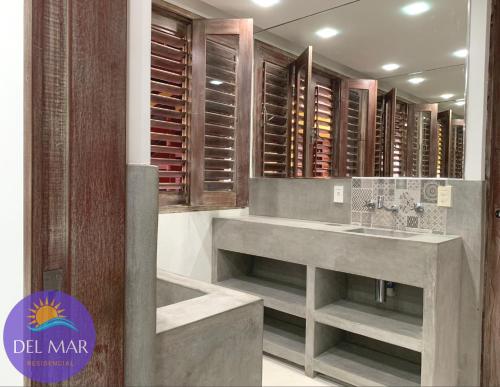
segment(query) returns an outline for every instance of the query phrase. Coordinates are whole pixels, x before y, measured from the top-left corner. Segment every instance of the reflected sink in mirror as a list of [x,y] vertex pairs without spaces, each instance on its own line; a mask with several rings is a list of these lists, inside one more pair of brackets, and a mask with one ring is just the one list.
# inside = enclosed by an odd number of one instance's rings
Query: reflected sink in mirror
[[397,238],[409,238],[420,234],[391,230],[378,229],[366,228],[358,228],[356,229],[347,230],[346,232],[361,234],[380,236],[392,237]]

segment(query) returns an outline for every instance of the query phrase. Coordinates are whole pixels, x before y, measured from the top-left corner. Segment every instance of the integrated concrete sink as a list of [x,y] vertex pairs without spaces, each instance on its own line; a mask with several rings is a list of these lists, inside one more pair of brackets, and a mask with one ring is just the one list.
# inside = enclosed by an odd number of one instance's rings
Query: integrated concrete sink
[[383,236],[399,238],[408,238],[419,235],[420,234],[399,231],[391,230],[378,229],[366,228],[358,228],[350,230],[346,230],[346,232],[361,234],[380,236]]

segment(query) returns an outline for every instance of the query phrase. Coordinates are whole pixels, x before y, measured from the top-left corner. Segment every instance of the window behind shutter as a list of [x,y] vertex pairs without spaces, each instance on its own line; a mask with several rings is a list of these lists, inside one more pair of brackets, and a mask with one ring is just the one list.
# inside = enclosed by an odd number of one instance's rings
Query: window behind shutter
[[193,44],[192,109],[192,135],[190,139],[190,150],[191,202],[195,205],[245,206],[247,202],[248,192],[249,142],[251,83],[253,52],[253,32],[252,21],[248,19],[231,20],[194,20],[193,25]]
[[188,157],[187,153],[188,111],[189,46],[189,40],[190,28],[188,24],[159,15],[154,15],[151,34],[151,164],[159,167],[159,187],[162,204],[186,204],[188,199],[187,179],[188,181],[187,167]]

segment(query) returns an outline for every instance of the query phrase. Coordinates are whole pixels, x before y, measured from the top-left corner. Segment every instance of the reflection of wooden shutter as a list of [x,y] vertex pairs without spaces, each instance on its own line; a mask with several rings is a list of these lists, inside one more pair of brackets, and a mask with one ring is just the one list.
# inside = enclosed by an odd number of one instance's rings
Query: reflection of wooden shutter
[[334,94],[335,82],[329,79],[323,79],[323,77],[315,76],[314,81],[314,133],[312,162],[313,174],[314,177],[330,177],[334,175],[334,170],[335,126],[335,96]]
[[264,177],[288,177],[288,171],[287,159],[289,150],[289,138],[288,131],[289,109],[288,99],[289,97],[289,71],[287,67],[276,65],[270,62],[264,62],[263,67],[262,126],[262,150],[263,154],[262,158],[262,172]]
[[392,171],[391,176],[401,177],[402,176],[408,176],[406,163],[408,147],[407,139],[408,133],[407,134],[408,124],[408,106],[405,102],[396,101],[395,118],[393,135],[392,158]]
[[375,138],[374,169],[374,176],[384,176],[384,158],[385,136],[386,134],[384,122],[384,109],[385,101],[383,95],[379,95],[377,98],[376,123]]
[[375,138],[377,98],[377,81],[373,80],[344,80],[342,84],[340,112],[339,157],[339,176],[374,176]]
[[196,205],[223,205],[230,206],[246,204],[248,189],[248,144],[250,120],[251,92],[250,94],[253,51],[253,35],[252,20],[196,20],[193,24],[192,126],[190,167],[191,177],[191,202]]
[[254,168],[255,176],[284,178],[290,176],[290,141],[292,86],[290,66],[294,59],[292,55],[259,41],[255,41],[254,84],[255,88],[254,97],[254,130],[253,134]]
[[465,123],[464,119],[453,119],[451,122],[451,126],[449,140],[449,148],[448,171],[450,178],[463,178],[464,164],[464,157]]
[[449,167],[448,168],[449,158],[449,136],[451,132],[452,110],[448,110],[438,113],[437,133],[437,137],[438,141],[437,148],[437,161],[436,176],[441,178],[448,177]]
[[[189,38],[190,28],[187,24],[157,15],[152,26],[151,59],[151,163],[159,168],[159,183],[160,195],[162,204],[186,204],[188,199],[187,180],[187,138],[188,122],[187,118],[188,100],[189,54]],[[163,26],[162,20],[166,22]]]
[[408,139],[408,150],[407,167],[410,174],[407,176],[418,177],[435,177],[437,169],[437,147],[438,141],[437,137],[438,133],[437,126],[437,104],[424,104],[422,105],[410,105],[409,114]]
[[291,149],[290,150],[291,158],[290,162],[291,174],[295,177],[310,177],[312,174],[312,166],[310,160],[312,160],[312,148],[311,133],[313,124],[312,107],[312,98],[313,94],[312,85],[312,48],[310,45],[299,57],[293,64],[294,72],[292,115],[292,120],[290,130]]

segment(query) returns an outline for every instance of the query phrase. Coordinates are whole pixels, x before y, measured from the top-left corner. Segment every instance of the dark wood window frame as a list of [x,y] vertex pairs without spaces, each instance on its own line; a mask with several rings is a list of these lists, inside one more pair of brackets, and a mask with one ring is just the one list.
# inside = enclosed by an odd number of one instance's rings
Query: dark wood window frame
[[[166,179],[165,186],[171,185],[180,192],[168,193],[160,192],[160,213],[210,210],[245,207],[248,203],[249,145],[251,103],[251,95],[245,91],[250,89],[252,80],[253,42],[253,30],[252,21],[248,19],[223,19],[206,20],[177,7],[154,1],[153,12],[181,23],[185,23],[190,34],[185,38],[189,47],[187,69],[185,76],[187,85],[182,85],[187,91],[185,116],[182,135],[185,140],[178,150],[168,147],[169,143],[152,144],[152,150],[172,150],[185,155],[182,170],[177,169],[173,172],[160,171],[160,183],[162,176],[176,176],[180,179]],[[211,102],[209,94],[217,92],[208,84],[206,40],[208,36],[226,39],[235,35],[239,36],[235,52],[234,101],[229,107],[233,107],[232,126],[219,129],[224,131],[233,130],[233,135],[215,133],[218,138],[207,132],[205,119],[211,105],[218,102]],[[228,162],[232,159],[231,166],[222,166]],[[152,137],[158,138],[162,135],[156,134]],[[214,156],[221,159],[210,159]]]

